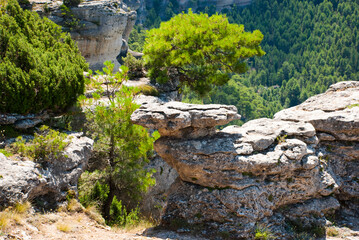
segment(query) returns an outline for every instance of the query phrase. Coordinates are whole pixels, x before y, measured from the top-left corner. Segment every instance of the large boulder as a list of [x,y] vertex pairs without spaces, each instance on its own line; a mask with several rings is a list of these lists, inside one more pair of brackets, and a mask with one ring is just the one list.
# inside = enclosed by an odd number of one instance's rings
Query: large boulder
[[27,200],[34,200],[41,199],[47,208],[45,201],[47,201],[50,205],[56,203],[66,200],[66,196],[70,190],[77,193],[77,186],[78,180],[81,174],[86,168],[89,158],[90,158],[93,145],[93,140],[86,137],[81,136],[81,134],[70,134],[68,140],[69,144],[56,160],[46,163],[46,166],[33,161],[10,158],[0,153],[0,206],[4,206]]
[[203,105],[189,104],[178,102],[163,102],[165,103],[151,104],[144,104],[132,115],[131,120],[136,124],[144,126],[151,129],[157,129],[162,136],[170,136],[176,138],[192,138],[208,136],[215,133],[215,126],[226,124],[233,120],[239,119],[240,115],[237,113],[237,109],[233,106],[219,105],[215,104],[209,105]]
[[319,228],[325,224],[327,215],[344,209],[353,215],[358,214],[359,186],[359,113],[359,82],[343,82],[334,85],[325,93],[311,98],[299,106],[285,110],[276,114],[274,119],[259,119],[248,122],[242,126],[228,126],[221,131],[215,130],[214,125],[225,124],[237,118],[236,110],[233,106],[213,105],[190,105],[174,102],[153,105],[145,104],[132,115],[132,120],[136,123],[149,128],[159,129],[162,137],[155,142],[155,150],[166,162],[178,172],[179,177],[169,190],[167,204],[162,219],[163,226],[186,231],[194,231],[210,237],[214,234],[239,239],[253,239],[255,229],[262,224],[268,226],[278,236],[288,240],[293,234],[291,230],[296,223],[301,229],[310,228]]

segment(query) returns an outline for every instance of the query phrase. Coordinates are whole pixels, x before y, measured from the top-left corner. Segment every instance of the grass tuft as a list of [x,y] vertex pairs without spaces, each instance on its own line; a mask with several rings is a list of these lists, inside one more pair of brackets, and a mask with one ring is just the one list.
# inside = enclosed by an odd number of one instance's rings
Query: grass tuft
[[257,225],[257,227],[255,231],[255,239],[260,240],[266,240],[275,239],[274,235],[272,233],[269,229],[262,225]]
[[27,201],[26,202],[20,203],[16,203],[14,207],[14,210],[16,213],[23,214],[27,213],[30,209],[31,207],[31,203]]
[[105,221],[104,219],[96,207],[92,205],[89,205],[85,210],[85,214],[91,219],[95,221],[99,224],[101,225],[105,225]]
[[72,231],[72,226],[71,228],[70,224],[62,222],[61,223],[57,223],[56,227],[57,227],[58,230],[63,232],[67,233],[71,231]]

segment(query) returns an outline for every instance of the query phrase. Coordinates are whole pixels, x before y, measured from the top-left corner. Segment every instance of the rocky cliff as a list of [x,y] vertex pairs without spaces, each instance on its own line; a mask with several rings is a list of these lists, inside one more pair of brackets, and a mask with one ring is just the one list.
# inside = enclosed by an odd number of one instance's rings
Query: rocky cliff
[[0,152],[0,161],[1,165],[0,172],[0,206],[5,206],[20,202],[27,200],[33,201],[34,204],[46,209],[49,208],[55,209],[56,205],[65,200],[70,190],[77,194],[77,186],[78,180],[82,172],[86,169],[88,161],[91,155],[93,144],[93,140],[83,136],[79,133],[75,134],[70,134],[67,140],[69,144],[56,160],[57,161],[47,162],[46,166],[40,164],[33,161],[23,160],[17,156],[7,157]]
[[84,1],[77,7],[66,8],[62,7],[62,1],[48,0],[29,0],[32,5],[32,10],[37,11],[40,15],[49,17],[49,19],[62,26],[64,30],[69,31],[72,37],[77,43],[82,54],[90,64],[90,68],[95,70],[102,69],[104,61],[110,60],[118,65],[116,58],[120,53],[122,47],[127,46],[125,42],[128,40],[129,35],[136,20],[136,12],[129,10],[124,2],[119,0],[101,0],[97,1],[91,0]]
[[183,231],[190,231],[209,236],[217,235],[224,238],[243,239],[252,239],[255,231],[265,226],[277,238],[291,239],[295,237],[296,231],[311,231],[318,235],[329,217],[336,213],[358,216],[359,181],[359,82],[340,82],[332,86],[326,93],[312,97],[299,106],[284,110],[276,114],[274,119],[259,119],[248,122],[242,126],[229,126],[220,131],[215,130],[215,125],[223,125],[238,117],[235,107],[219,105],[194,105],[175,102],[161,103],[156,106],[144,105],[133,114],[132,121],[146,127],[158,129],[162,137],[155,142],[155,149],[160,156],[179,173],[179,177],[169,190],[166,207],[161,222],[163,226]]

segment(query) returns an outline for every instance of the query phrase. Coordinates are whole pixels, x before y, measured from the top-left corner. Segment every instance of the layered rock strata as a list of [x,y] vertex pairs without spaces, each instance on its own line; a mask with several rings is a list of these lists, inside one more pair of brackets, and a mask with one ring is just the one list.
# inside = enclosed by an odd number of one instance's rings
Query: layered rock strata
[[90,157],[94,141],[86,137],[82,137],[81,134],[70,134],[68,140],[69,144],[56,160],[46,163],[46,166],[33,161],[10,158],[0,153],[0,206],[4,206],[27,200],[35,201],[41,199],[44,205],[43,207],[47,207],[45,203],[48,202],[48,204],[59,203],[65,200],[68,193],[71,189],[77,194],[77,186],[78,180],[81,174],[85,169],[88,161]]
[[234,106],[213,105],[190,105],[176,102],[164,103],[155,106],[144,105],[132,115],[132,120],[136,123],[149,128],[159,129],[162,137],[155,142],[155,150],[164,160],[178,172],[179,177],[169,191],[167,205],[162,220],[162,225],[176,229],[187,229],[209,236],[215,234],[236,239],[253,239],[255,229],[262,224],[270,228],[277,238],[289,239],[293,234],[289,229],[295,225],[305,228],[322,227],[325,222],[325,216],[345,207],[349,212],[355,214],[359,191],[359,141],[359,86],[358,82],[343,82],[334,85],[325,93],[311,98],[299,106],[277,113],[274,119],[259,119],[248,122],[241,127],[229,126],[220,131],[214,129],[214,125],[222,125],[238,117]]
[[32,9],[63,27],[63,29],[70,32],[71,36],[78,44],[79,49],[81,53],[89,63],[91,69],[95,70],[102,69],[104,61],[111,61],[116,64],[116,70],[119,65],[116,58],[120,53],[125,42],[128,41],[129,35],[135,23],[137,15],[136,11],[130,11],[122,1],[114,0],[101,0],[97,1],[89,0],[83,2],[77,7],[67,8],[61,7],[63,1],[49,1],[29,0],[33,5]]

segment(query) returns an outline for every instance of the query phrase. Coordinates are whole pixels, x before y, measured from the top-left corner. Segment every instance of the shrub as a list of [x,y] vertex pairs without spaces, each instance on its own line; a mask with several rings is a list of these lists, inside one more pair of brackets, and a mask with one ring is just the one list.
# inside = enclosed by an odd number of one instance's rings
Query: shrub
[[1,97],[0,104],[0,112],[10,112],[23,113],[36,112],[48,109],[55,111],[60,111],[76,102],[77,96],[84,92],[84,80],[83,71],[87,70],[88,66],[84,59],[81,55],[75,42],[71,39],[70,35],[62,32],[60,27],[46,18],[41,19],[36,13],[21,9],[16,0],[9,0],[6,6],[1,7],[0,16],[0,93]]
[[19,153],[24,156],[31,158],[38,162],[42,163],[46,162],[50,162],[59,157],[61,153],[69,143],[65,139],[67,138],[67,134],[56,131],[46,126],[42,126],[38,132],[35,135],[33,140],[27,143],[21,136],[17,138],[15,143],[12,144],[12,149],[11,149],[13,153]]
[[154,87],[149,85],[144,84],[139,86],[138,87],[138,91],[144,95],[149,96],[159,96],[159,94],[158,90]]
[[216,14],[210,17],[206,14],[194,14],[190,9],[188,14],[181,14],[177,15],[167,22],[162,22],[160,28],[150,30],[147,35],[143,53],[143,57],[150,77],[160,83],[168,82],[174,72],[179,77],[181,89],[185,86],[196,92],[199,96],[203,97],[215,86],[221,86],[228,82],[232,73],[240,74],[246,72],[247,68],[247,59],[256,56],[261,56],[265,54],[259,45],[264,37],[258,29],[252,32],[244,32],[244,25],[230,24],[225,16]]
[[144,64],[142,59],[136,59],[131,53],[127,53],[127,55],[126,57],[122,59],[124,63],[124,65],[128,67],[128,75],[129,79],[138,78],[145,76],[144,69]]

